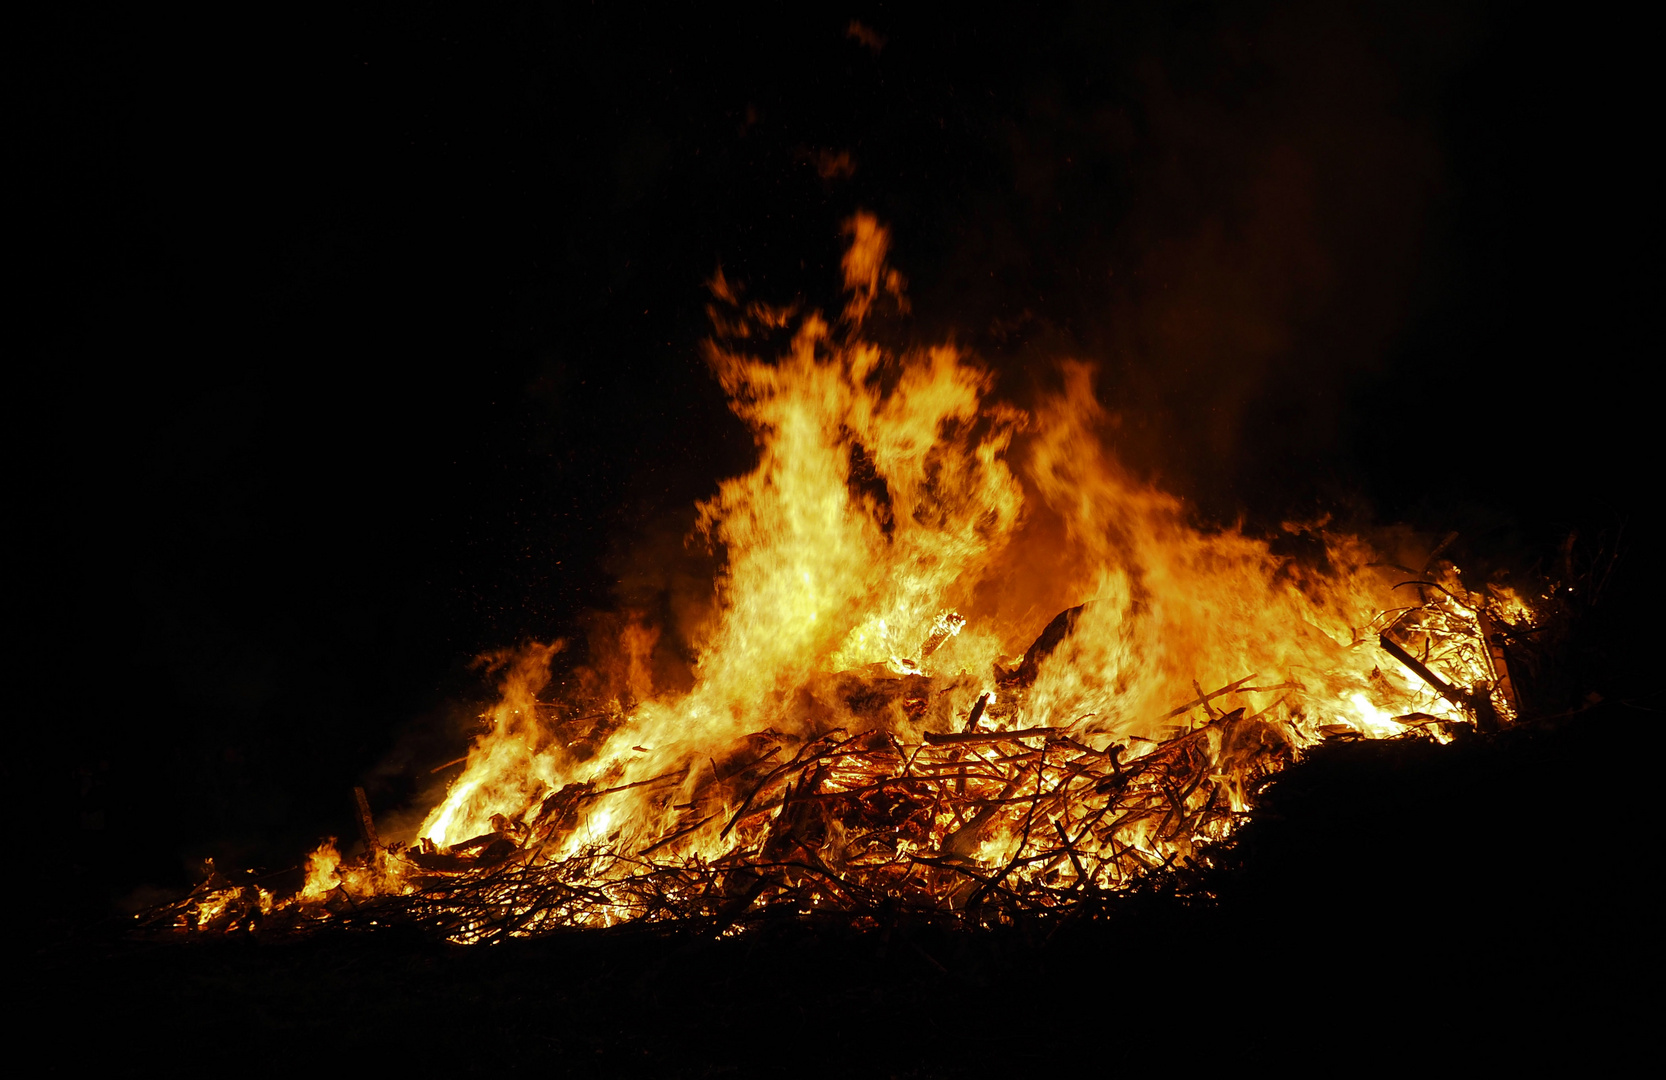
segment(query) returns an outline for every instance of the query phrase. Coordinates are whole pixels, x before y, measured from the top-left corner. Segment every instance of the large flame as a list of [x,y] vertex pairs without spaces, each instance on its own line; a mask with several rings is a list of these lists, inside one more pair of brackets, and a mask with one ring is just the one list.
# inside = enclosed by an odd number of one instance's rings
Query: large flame
[[[526,860],[552,862],[600,849],[666,858],[715,860],[751,841],[732,824],[738,792],[708,806],[711,779],[737,771],[750,744],[803,745],[837,730],[879,732],[903,750],[980,721],[985,729],[1051,728],[1092,752],[1113,748],[1129,760],[1236,707],[1293,751],[1341,730],[1372,738],[1471,720],[1474,709],[1384,653],[1377,636],[1391,625],[1430,671],[1506,713],[1473,609],[1438,589],[1407,597],[1404,551],[1380,551],[1358,537],[1302,527],[1310,552],[1299,560],[1236,528],[1198,528],[1178,500],[1133,478],[1105,447],[1090,366],[1064,363],[1060,388],[1026,411],[994,398],[993,373],[951,345],[894,354],[864,338],[864,322],[879,308],[904,306],[903,280],[886,262],[889,234],[870,214],[847,223],[852,243],[843,264],[847,302],[838,320],[746,303],[720,272],[715,278],[710,366],[758,444],[758,464],[700,505],[693,543],[710,543],[722,558],[714,612],[696,641],[693,688],[655,692],[647,659],[658,631],[631,621],[621,633],[612,695],[581,701],[546,701],[554,644],[494,658],[503,691],[460,776],[419,828],[419,851],[435,855],[543,836]],[[998,828],[955,856],[994,865],[1024,841]],[[1119,837],[1158,858],[1190,837],[1160,837],[1143,825]],[[341,872],[333,850],[315,860],[314,899]],[[1225,777],[1228,800],[1243,810],[1249,776]],[[789,335],[780,355],[752,355],[774,335]],[[907,693],[864,694],[851,688],[904,683]]]

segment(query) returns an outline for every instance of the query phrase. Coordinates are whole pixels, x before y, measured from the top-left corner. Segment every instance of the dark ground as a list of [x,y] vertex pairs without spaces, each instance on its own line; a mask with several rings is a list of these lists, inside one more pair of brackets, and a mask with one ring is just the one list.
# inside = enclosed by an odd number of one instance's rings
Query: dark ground
[[[247,8],[211,20],[59,4],[17,35],[6,155],[14,183],[8,437],[13,643],[4,781],[18,834],[51,858],[12,859],[14,925],[40,926],[49,1002],[167,1060],[254,1068],[328,1044],[498,1049],[529,1066],[559,1051],[570,1070],[693,1075],[762,1062],[793,1032],[817,1032],[818,1055],[783,1070],[976,1073],[1004,1053],[1030,1072],[1061,1052],[1107,1070],[1129,1050],[1176,1069],[1201,1052],[1318,1055],[1353,1038],[1411,1051],[1452,1030],[1479,1054],[1599,1045],[1633,1016],[1612,999],[1655,909],[1630,867],[1648,864],[1656,714],[1609,704],[1550,735],[1431,755],[1404,746],[1329,750],[1279,787],[1305,809],[1252,829],[1217,910],[1159,900],[1035,947],[1021,936],[917,941],[949,975],[906,946],[801,932],[687,952],[682,943],[587,937],[470,955],[405,941],[226,942],[186,949],[111,944],[98,935],[112,909],[189,886],[203,859],[281,871],[324,835],[352,835],[350,788],[363,784],[380,814],[423,803],[429,768],[461,754],[482,688],[469,658],[530,638],[573,637],[620,605],[665,610],[692,504],[749,463],[750,444],[700,360],[705,278],[718,263],[760,297],[830,303],[843,218],[864,206],[892,225],[920,341],[951,337],[996,370],[1001,393],[1023,402],[1066,356],[1097,360],[1118,454],[1188,499],[1202,521],[1335,517],[1464,533],[1460,549],[1484,562],[1551,569],[1569,533],[1590,553],[1622,536],[1626,553],[1567,661],[1559,708],[1591,693],[1659,709],[1658,395],[1644,388],[1661,355],[1659,214],[1648,150],[1651,57],[1643,34],[1513,3],[1063,5],[1002,18],[893,15],[884,5],[775,18],[534,5],[333,5],[328,18]],[[1174,951],[1184,982],[1145,963]],[[846,33],[853,14],[885,40]]]

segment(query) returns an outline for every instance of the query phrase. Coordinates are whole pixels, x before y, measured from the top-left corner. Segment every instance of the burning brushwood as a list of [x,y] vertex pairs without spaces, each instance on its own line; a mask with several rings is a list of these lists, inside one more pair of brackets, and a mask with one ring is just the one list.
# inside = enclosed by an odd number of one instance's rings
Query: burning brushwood
[[[879,728],[829,730],[813,737],[768,728],[740,737],[704,764],[621,783],[566,784],[513,817],[494,815],[490,830],[443,847],[426,838],[409,852],[379,852],[384,862],[403,866],[397,889],[349,887],[338,860],[329,917],[352,924],[404,922],[463,941],[640,920],[703,924],[716,931],[783,915],[910,913],[982,920],[1064,912],[1188,859],[1230,832],[1261,782],[1285,766],[1319,732],[1290,705],[1302,683],[1256,684],[1253,673],[1203,692],[1154,719],[1187,722],[1168,738],[1111,741],[1069,725],[1025,724],[1025,689],[980,692],[962,722],[909,739]],[[661,828],[632,850],[618,833],[604,833],[608,802],[621,797],[665,805]],[[921,688],[889,685],[923,677],[871,674],[832,680],[856,707],[875,710]],[[1414,660],[1449,707],[1472,701]],[[196,920],[197,929],[216,926],[213,915]]]
[[[1497,727],[1517,714],[1505,648],[1531,617],[1509,590],[1466,593],[1448,566],[1429,559],[1419,581],[1396,582],[1382,553],[1359,537],[1291,526],[1317,554],[1300,560],[1238,530],[1197,528],[1174,498],[1132,479],[1099,442],[1104,420],[1086,366],[1064,366],[1062,388],[1027,413],[991,399],[992,375],[949,347],[896,356],[858,338],[859,316],[833,327],[810,313],[775,362],[710,345],[715,374],[759,442],[759,463],[699,506],[697,534],[724,555],[714,611],[687,645],[695,659],[679,691],[655,690],[652,659],[660,631],[631,623],[568,701],[548,700],[555,643],[494,657],[502,692],[452,784],[407,848],[382,844],[362,792],[357,797],[365,855],[345,861],[330,842],[312,855],[303,891],[266,922],[410,923],[462,942],[626,922],[680,921],[719,932],[763,918],[910,913],[975,921],[1064,912],[1202,854],[1250,809],[1260,784],[1324,737],[1448,736],[1458,726]],[[857,290],[884,266],[885,232],[867,219],[846,262]],[[228,900],[222,887],[197,898],[196,927],[211,927]],[[756,328],[758,342],[786,326],[790,314],[772,311]]]

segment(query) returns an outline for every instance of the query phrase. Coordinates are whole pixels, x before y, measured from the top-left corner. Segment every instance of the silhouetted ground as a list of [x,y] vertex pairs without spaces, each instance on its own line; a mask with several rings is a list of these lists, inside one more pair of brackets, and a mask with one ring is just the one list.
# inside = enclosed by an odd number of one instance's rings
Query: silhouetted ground
[[1389,1063],[1439,1069],[1527,1064],[1601,1070],[1639,1049],[1646,1037],[1658,935],[1654,918],[1653,774],[1662,748],[1660,713],[1611,702],[1561,721],[1443,746],[1416,742],[1327,744],[1284,775],[1201,883],[1218,898],[1206,902],[1178,882],[1125,901],[1092,922],[969,933],[917,927],[864,933],[794,923],[725,941],[638,931],[584,933],[472,950],[392,933],[145,943],[121,938],[113,923],[53,933],[33,951],[32,1009],[88,1035],[56,1060],[61,1071],[134,1065],[243,1074],[351,1075],[396,1064],[456,1071],[650,1077],[1108,1075],[1136,1066],[1158,1075],[1290,1066],[1355,1071]]

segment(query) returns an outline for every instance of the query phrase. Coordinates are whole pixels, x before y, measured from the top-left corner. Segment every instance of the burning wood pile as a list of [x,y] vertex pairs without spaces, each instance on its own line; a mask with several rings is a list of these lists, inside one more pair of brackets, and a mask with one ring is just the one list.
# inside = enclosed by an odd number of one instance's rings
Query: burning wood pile
[[[443,847],[427,839],[410,849],[379,844],[362,790],[358,792],[367,854],[345,866],[331,848],[314,857],[313,877],[336,880],[279,905],[265,892],[212,876],[192,896],[151,913],[148,923],[200,930],[408,925],[463,942],[625,922],[669,922],[722,930],[786,916],[852,919],[936,918],[980,922],[1080,911],[1156,872],[1191,863],[1250,809],[1257,788],[1319,739],[1383,734],[1345,723],[1313,723],[1300,682],[1258,685],[1254,674],[1196,696],[1160,717],[1162,736],[1108,740],[1091,713],[1062,726],[1026,726],[1025,703],[1041,662],[1067,637],[1083,608],[1055,618],[1019,664],[957,716],[951,704],[970,693],[968,680],[882,672],[845,672],[820,686],[870,725],[809,736],[765,728],[736,740],[702,763],[624,784],[571,783],[512,817],[497,813],[488,832]],[[1418,711],[1383,719],[1401,735],[1447,739],[1461,726],[1498,723],[1509,702],[1507,678],[1460,687],[1447,679],[1502,651],[1481,635],[1490,618],[1430,585],[1441,600],[1407,610],[1376,644],[1424,678],[1441,714]],[[664,825],[650,841],[631,851],[595,831],[598,810],[629,792],[664,810]],[[895,710],[926,723],[919,741],[905,741],[884,722]],[[726,847],[713,858],[688,845],[702,834]]]
[[[460,774],[408,844],[382,844],[361,791],[364,854],[349,862],[328,842],[311,856],[305,888],[285,899],[213,876],[188,898],[151,913],[148,923],[198,929],[408,925],[466,943],[570,927],[669,922],[721,932],[777,917],[867,920],[919,917],[978,923],[1083,910],[1151,875],[1201,859],[1252,807],[1259,785],[1323,738],[1448,737],[1463,726],[1494,730],[1516,716],[1508,644],[1528,634],[1533,616],[1518,594],[1497,584],[1467,590],[1455,567],[1408,537],[1397,552],[1319,527],[1287,527],[1287,543],[1191,525],[1178,501],[1128,477],[1105,447],[1089,368],[1066,364],[1062,390],[1025,410],[991,399],[992,375],[948,347],[894,357],[858,336],[870,309],[902,293],[877,222],[858,216],[844,266],[849,301],[835,331],[820,315],[745,303],[720,273],[714,281],[712,367],[759,443],[760,464],[700,505],[697,532],[723,559],[709,605],[687,620],[692,687],[659,688],[660,630],[634,621],[593,655],[576,690],[548,699],[557,642],[496,657],[502,693]],[[739,350],[792,330],[784,356],[767,362]]]

